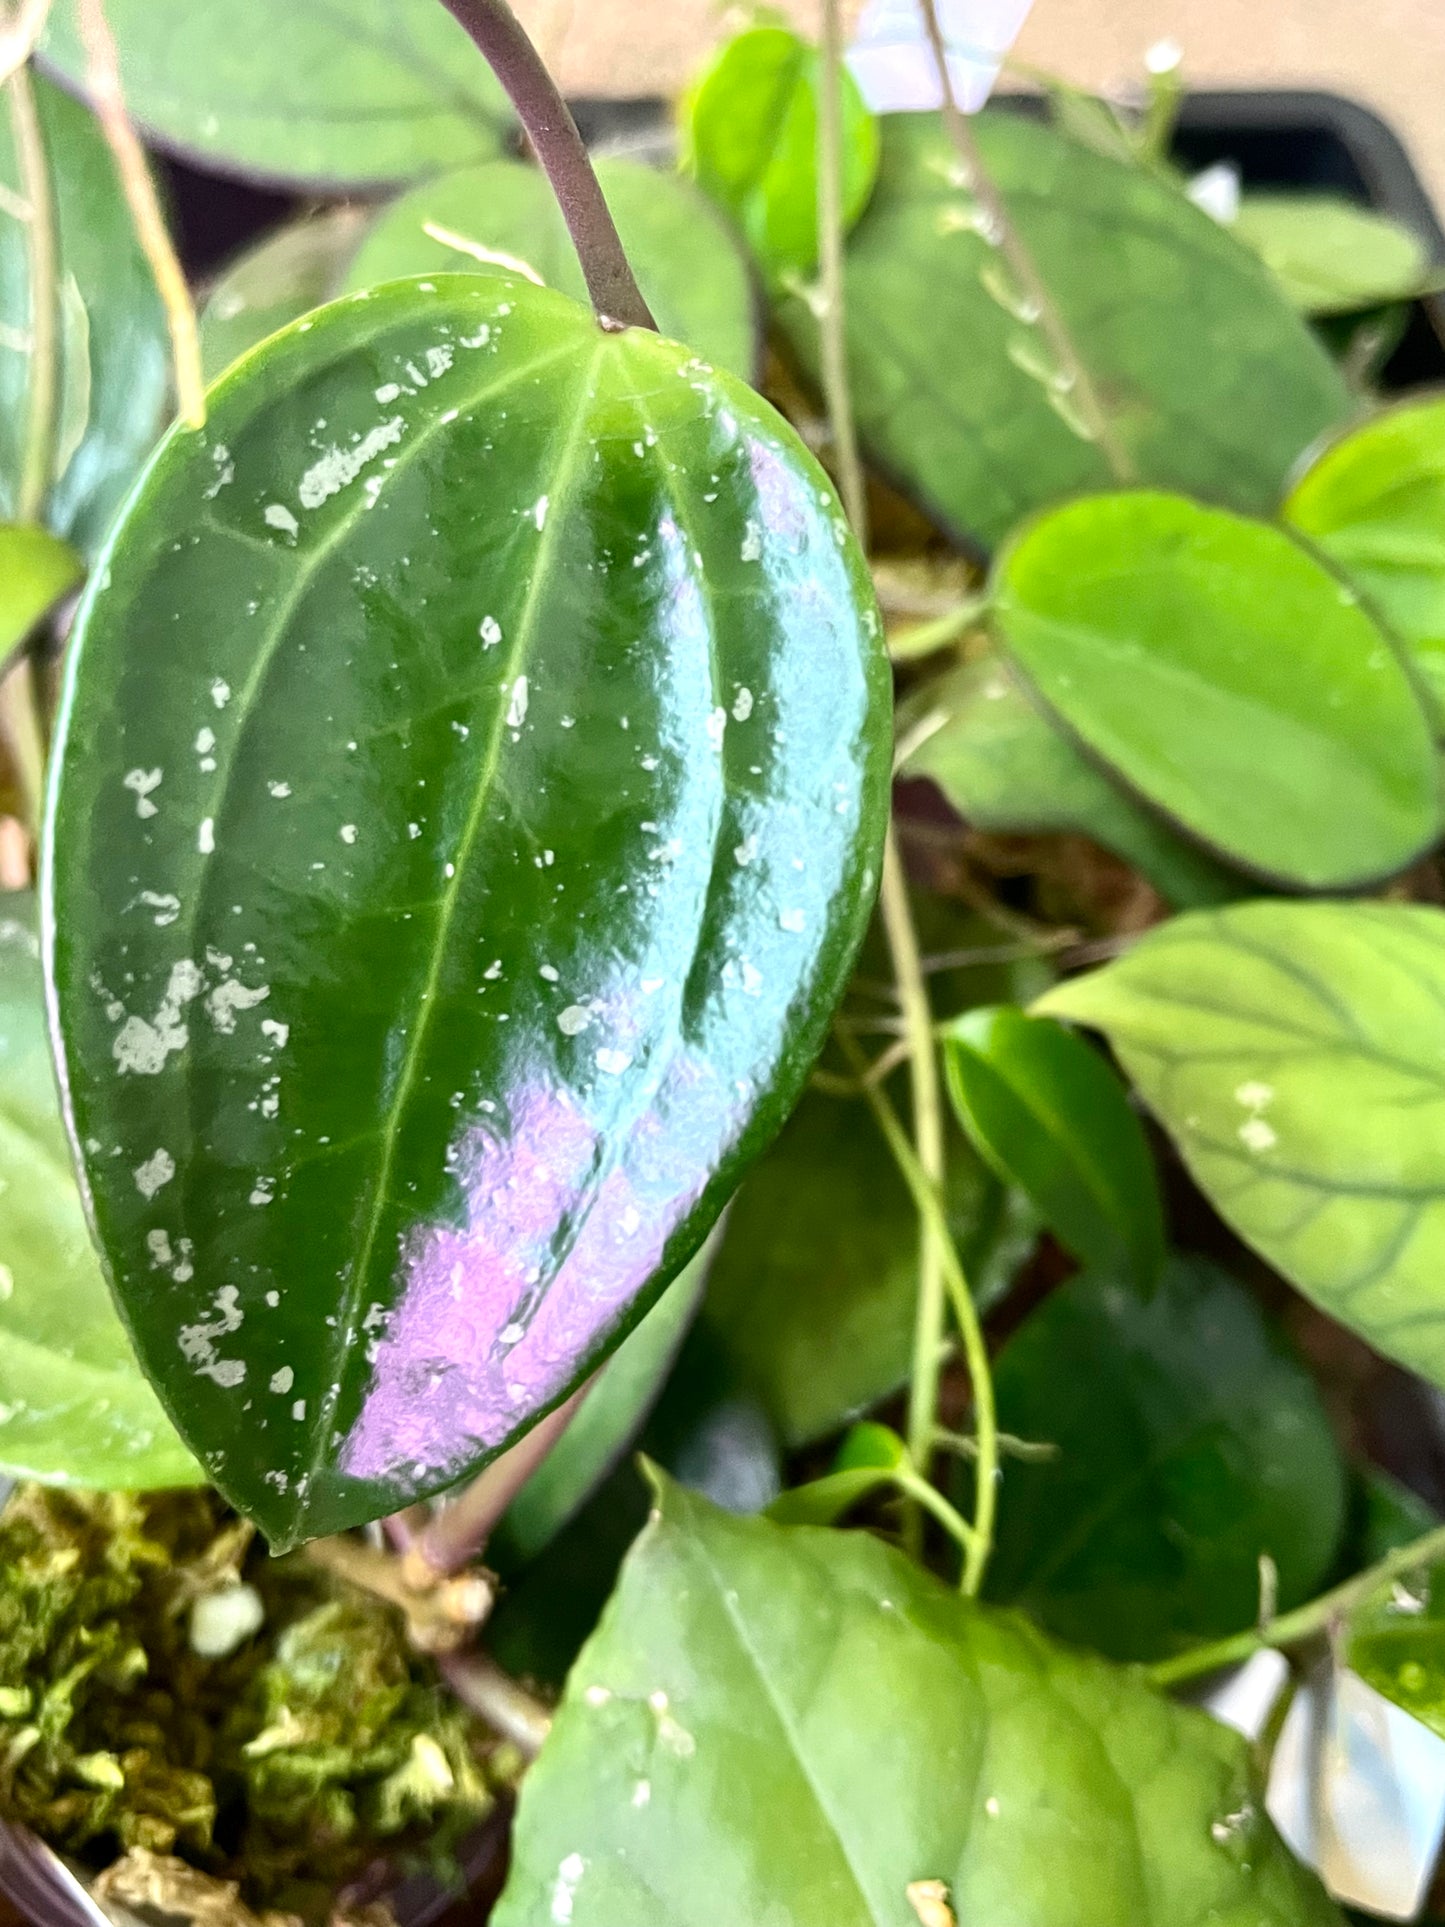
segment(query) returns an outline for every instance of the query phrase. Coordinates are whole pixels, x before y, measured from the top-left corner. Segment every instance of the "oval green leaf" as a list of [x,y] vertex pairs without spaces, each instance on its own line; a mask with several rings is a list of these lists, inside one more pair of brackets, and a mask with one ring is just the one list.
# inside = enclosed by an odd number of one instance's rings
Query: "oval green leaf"
[[[587,294],[577,254],[548,181],[539,168],[510,160],[500,160],[423,183],[395,202],[375,221],[345,275],[341,291],[356,291],[403,276],[475,268],[477,258],[514,271],[519,263],[544,284],[583,301]],[[725,222],[688,181],[626,160],[601,160],[595,168],[641,288],[663,333],[688,344],[710,361],[748,380],[756,373],[761,345],[755,299],[747,264]]]
[[1103,773],[1023,689],[997,651],[959,664],[918,692],[899,717],[900,741],[914,741],[903,767],[906,774],[930,777],[964,820],[977,829],[1007,833],[1075,833],[1085,835],[1137,869],[1176,908],[1201,907],[1235,899],[1249,891],[1245,880],[1192,844]]
[[[817,152],[821,62],[818,50],[784,27],[767,25],[745,32],[728,43],[682,105],[683,163],[710,197],[734,217],[763,269],[772,278],[811,273],[819,257]],[[845,229],[853,226],[865,210],[877,179],[880,157],[879,125],[846,68],[841,77],[843,120],[843,213]]]
[[[52,179],[59,253],[56,324],[61,348],[58,455],[70,454],[49,493],[44,517],[54,532],[93,554],[163,427],[171,364],[163,311],[119,186],[113,158],[92,116],[69,96],[37,77],[32,86]],[[27,225],[0,207],[0,518],[14,515],[22,462],[30,363],[25,347],[32,324]],[[0,204],[12,193],[24,207],[23,183],[14,144],[13,101],[0,96]]]
[[1002,553],[995,570],[993,615],[998,637],[1054,714],[1123,781],[1193,835],[1236,864],[1289,886],[1315,890],[1360,887],[1404,869],[1437,839],[1443,826],[1435,747],[1422,696],[1392,641],[1354,593],[1285,531],[1173,496],[1140,493],[1086,498],[1034,521]]
[[908,1888],[941,1881],[960,1927],[1199,1927],[1206,1921],[1262,1927],[1339,1927],[1340,1915],[1273,1832],[1244,1742],[1198,1712],[1171,1704],[1124,1671],[1057,1647],[1017,1618],[973,1607],[895,1551],[865,1536],[733,1518],[666,1484],[653,1521],[633,1548],[601,1625],[574,1668],[551,1735],[522,1789],[510,1881],[495,1915],[496,1927],[565,1920],[573,1927],[683,1927],[683,1923],[788,1921],[790,1927],[918,1927]]
[[[297,322],[215,389],[204,433],[174,432],[138,494],[77,627],[47,829],[52,971],[66,1081],[102,1244],[146,1367],[219,1486],[279,1543],[353,1524],[457,1483],[585,1381],[696,1250],[732,1188],[795,1103],[845,983],[872,901],[888,794],[889,674],[865,566],[821,470],[760,398],[656,335],[606,332],[564,296],[504,276],[399,283]],[[194,1278],[155,1277],[149,1247],[159,1234],[194,1251]]]
[[[215,283],[200,317],[200,339],[206,380],[213,381],[250,349],[291,322],[322,305],[334,296],[368,226],[368,212],[358,207],[341,206],[319,212],[284,227],[238,257]],[[461,265],[453,258],[448,267]]]
[[1380,1694],[1445,1739],[1445,1568],[1437,1564],[1385,1584],[1350,1615],[1344,1652],[1346,1663]]
[[1260,256],[1297,306],[1308,315],[1336,316],[1417,298],[1429,283],[1429,252],[1418,236],[1402,223],[1332,194],[1244,194],[1232,231]]
[[1386,411],[1328,446],[1300,479],[1285,505],[1285,519],[1315,542],[1387,619],[1409,648],[1440,709],[1445,709],[1445,398],[1432,397]]
[[86,1226],[55,1089],[46,1024],[34,902],[30,897],[0,896],[0,1146],[4,1176],[0,1191],[0,1471],[13,1476],[98,1489],[144,1490],[201,1483],[201,1471],[176,1436],[138,1366],[109,1296]]
[[1119,1079],[1097,1051],[1057,1023],[1005,1006],[971,1011],[949,1026],[944,1050],[948,1082],[956,1113],[976,1148],[1002,1180],[1020,1186],[1060,1242],[1085,1264],[1108,1267],[1123,1261],[1139,1289],[1150,1293],[1158,1279],[1165,1253],[1164,1218],[1153,1161],[1142,1126]]
[[39,527],[0,524],[0,656],[9,656],[63,595],[77,586],[84,574],[84,564],[74,551]]
[[1339,1450],[1310,1374],[1246,1291],[1207,1260],[1175,1257],[1149,1303],[1119,1274],[1091,1273],[1057,1291],[1005,1347],[995,1370],[1001,1426],[1012,1435],[1057,1449],[1052,1457],[1009,1463],[989,1596],[1022,1608],[1057,1636],[1122,1660],[1149,1660],[1251,1627],[1260,1612],[1260,1557],[1273,1559],[1285,1611],[1313,1596],[1330,1576],[1345,1525],[1347,1482]]
[[[1350,417],[1352,400],[1339,373],[1259,259],[1184,197],[1172,182],[1099,155],[1057,131],[999,110],[974,122],[980,150],[1088,373],[1134,481],[1193,493],[1245,511],[1273,512],[1295,461],[1320,435]],[[992,547],[1025,515],[1061,498],[1121,480],[1079,417],[1078,403],[1025,298],[1009,278],[957,155],[936,116],[888,116],[879,186],[848,248],[848,352],[860,427],[870,452],[947,526]],[[818,323],[803,301],[792,301],[783,314],[789,337],[811,367],[818,362]]]
[[[342,9],[325,0],[251,0],[242,8],[226,0],[108,0],[107,13],[117,39],[128,107],[149,133],[167,146],[259,180],[316,185],[391,183],[484,158],[500,152],[512,120],[504,94],[467,34],[436,0],[352,0]],[[69,84],[83,91],[87,69],[75,0],[56,0],[41,53]]]
[[1140,1093],[1174,1138],[1197,1184],[1235,1231],[1322,1308],[1387,1355],[1445,1387],[1445,913],[1424,907],[1259,902],[1180,918],[1153,932],[1120,962],[1051,991],[1036,1008],[1104,1032]]

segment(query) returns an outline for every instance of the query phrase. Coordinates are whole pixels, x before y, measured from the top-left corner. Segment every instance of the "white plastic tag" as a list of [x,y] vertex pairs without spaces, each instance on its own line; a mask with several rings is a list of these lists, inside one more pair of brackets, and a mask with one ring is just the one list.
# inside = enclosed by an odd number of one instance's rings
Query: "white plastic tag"
[[[879,113],[937,110],[942,105],[942,89],[918,0],[869,0],[848,58],[849,67],[871,109]],[[969,113],[984,106],[1030,11],[1033,0],[936,0],[943,36],[948,47],[951,79],[957,103]]]

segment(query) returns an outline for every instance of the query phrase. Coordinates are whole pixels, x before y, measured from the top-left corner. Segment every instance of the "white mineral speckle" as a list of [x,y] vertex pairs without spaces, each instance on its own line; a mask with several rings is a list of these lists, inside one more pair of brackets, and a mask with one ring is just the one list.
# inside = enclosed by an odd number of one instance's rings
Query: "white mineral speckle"
[[573,1037],[580,1035],[589,1028],[593,1020],[591,1011],[583,1006],[574,1004],[563,1010],[556,1019],[558,1028],[564,1036]]
[[1262,1117],[1255,1116],[1247,1120],[1239,1129],[1238,1135],[1248,1150],[1258,1155],[1275,1148],[1278,1143],[1278,1134]]
[[292,792],[291,785],[284,781],[270,781],[268,785],[268,790],[271,796],[278,800],[283,800],[291,796]]
[[480,623],[479,634],[485,647],[490,648],[497,646],[502,640],[503,633],[500,625],[494,617],[489,615]]
[[175,1177],[176,1167],[173,1157],[163,1147],[155,1151],[152,1156],[135,1169],[134,1176],[137,1189],[146,1199],[151,1199]]
[[205,1007],[217,1032],[228,1035],[235,1032],[237,1014],[253,1008],[266,1000],[270,993],[269,984],[251,988],[232,978],[219,984],[206,998]]
[[147,1233],[146,1240],[147,1247],[151,1254],[153,1265],[161,1267],[168,1267],[172,1264],[174,1256],[169,1237],[165,1229],[155,1229]]
[[140,904],[155,911],[153,922],[157,928],[167,928],[178,919],[181,907],[180,899],[173,894],[161,894],[149,891],[142,891],[138,900]]
[[151,794],[161,783],[163,775],[162,769],[146,770],[134,768],[123,777],[123,786],[134,792],[137,798],[136,809],[137,816],[143,819],[154,817],[158,812],[157,805],[150,800]]
[[391,404],[399,398],[403,391],[401,385],[394,382],[390,382],[381,385],[374,392],[376,401],[383,406]]
[[291,1408],[291,1416],[294,1421],[300,1422],[305,1420],[307,1413],[307,1401],[303,1399],[294,1402]]
[[342,824],[339,832],[340,838],[346,845],[355,845],[358,835],[358,827],[354,824]]
[[637,1781],[634,1787],[631,1804],[636,1809],[646,1808],[650,1802],[652,1789],[650,1781],[644,1778]]
[[203,855],[213,854],[215,849],[214,818],[208,817],[202,820],[198,829],[197,845],[199,853]]
[[545,528],[550,508],[550,497],[544,494],[535,504],[532,511],[532,515],[536,528],[540,534]]
[[539,968],[539,975],[546,982],[556,984],[560,979],[560,974],[554,966],[542,964]]
[[763,551],[762,526],[755,520],[750,518],[746,525],[741,551],[741,560],[746,563],[753,563],[762,560]]
[[384,451],[401,440],[405,432],[405,418],[395,416],[375,428],[350,448],[331,447],[307,470],[299,482],[298,495],[303,508],[313,510],[351,484],[366,466]]
[[230,685],[222,678],[218,677],[211,682],[210,692],[213,703],[218,710],[223,710],[230,701],[232,693]]
[[740,723],[746,722],[752,716],[754,705],[754,698],[750,689],[744,687],[739,689],[733,705],[733,719]]
[[633,1060],[629,1054],[618,1049],[600,1048],[595,1053],[595,1062],[599,1070],[609,1075],[622,1075],[631,1065]]
[[572,1853],[565,1857],[560,1864],[551,1899],[551,1918],[557,1927],[568,1927],[573,1919],[575,1894],[585,1871],[585,1862],[580,1854]]
[[1236,1102],[1248,1110],[1261,1111],[1267,1108],[1274,1100],[1276,1094],[1273,1087],[1265,1083],[1252,1081],[1241,1084],[1234,1093]]
[[195,749],[198,755],[207,756],[213,751],[216,745],[216,738],[215,733],[210,727],[204,727],[198,732],[195,742]]
[[506,721],[508,728],[520,729],[526,718],[529,704],[529,681],[526,675],[518,676],[512,686]]
[[283,504],[274,503],[267,506],[264,512],[264,521],[267,526],[293,537],[299,533],[299,524],[293,512]]
[[275,1020],[263,1019],[260,1026],[262,1033],[279,1049],[284,1049],[289,1039],[289,1025]]
[[188,1041],[188,1028],[180,1020],[180,1011],[200,994],[204,981],[202,974],[193,960],[183,959],[172,967],[167,989],[153,1021],[134,1016],[127,1017],[112,1045],[113,1056],[122,1073],[156,1075],[162,1070],[169,1054],[184,1048]]

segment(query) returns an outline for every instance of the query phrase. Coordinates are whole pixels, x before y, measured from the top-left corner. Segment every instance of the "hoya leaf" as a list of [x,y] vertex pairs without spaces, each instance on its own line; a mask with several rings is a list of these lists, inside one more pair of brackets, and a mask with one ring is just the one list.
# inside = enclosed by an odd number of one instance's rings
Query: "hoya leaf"
[[[793,1108],[841,993],[872,902],[888,794],[889,678],[867,571],[820,469],[756,394],[654,334],[606,332],[576,303],[525,281],[490,274],[405,282],[322,309],[249,357],[213,392],[205,432],[174,431],[137,496],[77,625],[46,833],[60,1051],[101,1242],[145,1365],[219,1486],[279,1543],[353,1524],[455,1484],[583,1383],[694,1253],[739,1177]],[[194,1250],[194,1278],[153,1273],[148,1252],[159,1234]]]
[[1306,904],[1262,901],[1176,919],[1156,930],[1117,963],[1051,991],[1036,1008],[1103,1032],[1142,1095],[1175,1140],[1196,1182],[1234,1230],[1305,1294],[1379,1350],[1445,1387],[1445,912],[1395,904]]
[[[226,0],[108,0],[107,12],[118,42],[123,83],[130,112],[156,140],[203,161],[265,181],[320,185],[392,183],[495,155],[506,139],[512,120],[502,90],[465,32],[436,0],[352,0],[342,9],[329,0],[251,0],[242,8]],[[56,0],[41,53],[67,83],[83,90],[86,65],[76,0]]]
[[962,663],[921,690],[900,717],[900,738],[917,743],[907,756],[904,773],[931,777],[960,816],[977,829],[1010,833],[1070,832],[1086,835],[1136,868],[1174,906],[1188,909],[1232,900],[1249,890],[1244,880],[1185,839],[1102,771],[1020,686],[1005,660],[993,651]]
[[[797,1448],[827,1435],[898,1389],[909,1376],[915,1324],[920,1233],[917,1209],[863,1105],[811,1093],[804,1098],[776,1145],[753,1169],[731,1209],[706,1298],[704,1318],[745,1385],[757,1392],[787,1445]],[[985,1307],[997,1302],[1036,1239],[1036,1223],[1018,1199],[981,1167],[965,1144],[956,1140],[949,1163],[948,1210],[975,1290]]]
[[[600,160],[595,168],[642,290],[663,332],[690,345],[711,362],[749,380],[755,374],[761,346],[753,287],[746,262],[728,226],[691,182],[627,160]],[[478,257],[504,267],[521,264],[544,284],[581,300],[587,296],[581,268],[554,194],[541,170],[514,160],[499,160],[422,183],[388,207],[372,226],[345,276],[344,290],[355,291],[405,275],[475,269]]]
[[[368,214],[358,207],[340,206],[309,215],[280,229],[241,255],[215,282],[200,318],[201,349],[207,381],[214,380],[244,353],[286,325],[327,302],[339,289],[342,277],[366,230]],[[454,268],[463,264],[454,259],[448,265]]]
[[1376,1691],[1445,1739],[1445,1569],[1437,1564],[1382,1586],[1350,1615],[1345,1648],[1346,1663]]
[[[36,76],[32,85],[52,182],[59,253],[55,324],[60,347],[59,453],[71,452],[49,493],[44,517],[53,531],[90,555],[97,549],[115,512],[163,428],[170,364],[164,314],[120,190],[113,158],[91,114],[66,94]],[[0,518],[15,515],[24,448],[32,298],[27,224],[5,210],[11,194],[25,207],[24,182],[15,146],[12,96],[0,98]]]
[[575,1927],[691,1927],[691,1923],[787,1920],[791,1927],[918,1927],[907,1889],[924,1880],[945,1883],[955,1919],[966,1927],[1202,1927],[1207,1920],[1260,1927],[1338,1927],[1338,1912],[1274,1834],[1243,1742],[1196,1711],[1171,1704],[1125,1671],[1057,1647],[1019,1619],[974,1606],[870,1536],[733,1518],[666,1484],[656,1514],[626,1560],[618,1589],[573,1671],[549,1741],[522,1787],[510,1881],[495,1916],[496,1927],[527,1927],[561,1917]]
[[1435,745],[1422,697],[1393,642],[1357,596],[1286,531],[1173,496],[1143,493],[1090,497],[1033,521],[1001,554],[994,577],[994,622],[1001,641],[1053,713],[1124,782],[1200,840],[1240,866],[1288,885],[1315,890],[1355,888],[1405,868],[1439,837],[1442,825]]
[[902,1438],[888,1427],[874,1422],[855,1425],[845,1438],[830,1471],[821,1478],[783,1493],[768,1507],[768,1516],[780,1524],[832,1525],[873,1494],[917,1476]]
[[[1352,411],[1344,381],[1261,261],[1163,179],[1096,153],[1057,131],[1005,111],[988,111],[974,122],[980,149],[1086,370],[1134,481],[1193,493],[1246,511],[1273,512],[1299,454]],[[891,116],[885,121],[880,185],[848,248],[848,351],[860,427],[872,455],[947,525],[989,547],[998,544],[1029,511],[1117,479],[1026,296],[1012,280],[937,116]],[[805,303],[794,299],[783,313],[788,335],[811,367],[818,361],[818,322]]]
[[79,583],[85,570],[81,559],[69,547],[37,526],[0,523],[0,657],[6,656],[20,644],[60,598]]
[[1122,1261],[1141,1290],[1152,1291],[1164,1261],[1164,1218],[1152,1157],[1141,1125],[1116,1074],[1096,1051],[1058,1023],[1002,1005],[969,1012],[949,1026],[945,1050],[948,1082],[956,1113],[978,1151],[1001,1178],[1022,1187],[1059,1241],[1086,1265],[1109,1266]]
[[[808,275],[818,263],[818,110],[822,64],[817,49],[783,26],[764,25],[739,35],[726,45],[683,105],[684,164],[707,194],[733,215],[767,276]],[[847,69],[841,75],[843,119],[843,216],[849,229],[865,210],[877,179],[880,155],[879,125]]]
[[1328,446],[1299,481],[1285,505],[1285,518],[1318,545],[1385,617],[1408,646],[1439,707],[1445,707],[1445,398],[1432,397],[1385,411]]
[[996,1379],[1001,1426],[1010,1434],[1057,1451],[1008,1465],[989,1595],[1022,1608],[1059,1637],[1125,1660],[1146,1660],[1251,1626],[1260,1612],[1260,1558],[1274,1561],[1283,1610],[1314,1595],[1330,1575],[1345,1523],[1347,1484],[1340,1453],[1310,1374],[1245,1290],[1206,1260],[1174,1257],[1149,1303],[1119,1273],[1093,1272],[1067,1284],[1030,1317],[998,1358]]
[[1402,223],[1333,194],[1244,194],[1232,229],[1239,239],[1256,251],[1283,285],[1291,300],[1306,314],[1330,317],[1417,298],[1429,283],[1430,254],[1418,235]]
[[143,1490],[200,1483],[200,1470],[177,1438],[140,1371],[111,1301],[88,1233],[54,1086],[45,1018],[35,907],[30,896],[0,896],[0,1138],[5,1183],[0,1189],[0,1472],[43,1482],[106,1489]]

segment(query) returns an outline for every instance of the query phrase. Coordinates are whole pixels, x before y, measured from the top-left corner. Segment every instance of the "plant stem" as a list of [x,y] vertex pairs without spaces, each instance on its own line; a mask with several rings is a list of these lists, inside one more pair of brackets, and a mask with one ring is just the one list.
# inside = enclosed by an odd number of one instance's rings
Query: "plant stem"
[[[974,1395],[976,1438],[976,1499],[972,1541],[966,1556],[961,1588],[970,1596],[979,1595],[992,1548],[996,1516],[1000,1445],[992,1374],[982,1328],[949,1224],[941,1192],[932,1184],[889,1099],[876,1085],[865,1085],[864,1092],[918,1209],[938,1248],[945,1287],[962,1337]],[[864,1063],[861,1050],[844,1036],[839,1045],[858,1068]],[[930,1414],[930,1434],[926,1444],[930,1454],[938,1436]]]
[[488,61],[515,108],[540,163],[548,177],[577,252],[594,308],[604,326],[621,329],[635,326],[655,331],[657,325],[639,288],[591,162],[572,115],[535,47],[505,0],[442,0]]
[[862,548],[868,548],[868,502],[847,368],[843,187],[844,160],[842,87],[843,35],[840,0],[823,0],[822,62],[818,126],[818,214],[822,303],[819,317],[822,380],[845,511]]
[[22,463],[15,504],[17,522],[39,523],[53,479],[60,381],[58,323],[59,268],[53,185],[28,67],[21,63],[7,81],[21,190],[26,204],[30,325],[30,340]]
[[935,0],[918,0],[942,87],[944,124],[962,164],[968,188],[979,205],[992,238],[1018,285],[1031,317],[1043,332],[1056,362],[1065,397],[1074,404],[1084,432],[1106,458],[1115,480],[1123,486],[1137,479],[1133,461],[1117,435],[1088,370],[1029,249],[1018,230],[1005,200],[984,164],[969,119],[958,104]]
[[1261,1650],[1286,1648],[1302,1643],[1327,1631],[1334,1622],[1379,1588],[1445,1556],[1445,1526],[1393,1552],[1371,1568],[1301,1608],[1272,1619],[1256,1629],[1197,1648],[1148,1668],[1145,1676],[1157,1687],[1166,1687],[1192,1680],[1245,1661]]
[[15,15],[0,26],[0,86],[4,85],[27,64],[44,30],[53,0],[21,0]]
[[165,310],[171,340],[180,417],[193,429],[203,428],[206,419],[204,383],[195,310],[186,279],[171,239],[145,155],[125,108],[115,40],[101,0],[78,0],[77,14],[86,57],[86,88],[114,159],[133,224]]
[[552,1712],[484,1653],[443,1656],[438,1662],[438,1669],[462,1705],[479,1715],[497,1733],[512,1742],[528,1761],[537,1758],[552,1726]]

